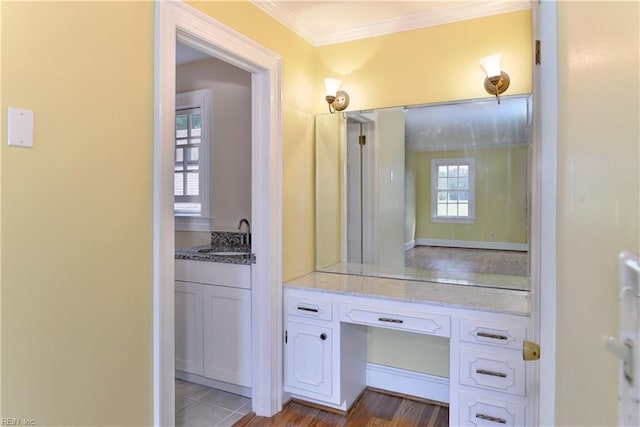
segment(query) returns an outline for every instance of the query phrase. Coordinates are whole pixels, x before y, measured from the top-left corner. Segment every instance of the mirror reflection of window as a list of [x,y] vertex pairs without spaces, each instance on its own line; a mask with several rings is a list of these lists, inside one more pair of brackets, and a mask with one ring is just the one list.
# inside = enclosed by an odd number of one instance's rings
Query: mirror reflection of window
[[[317,115],[316,122],[316,269],[320,271],[513,289],[529,289],[529,224],[531,141],[531,95],[503,97],[500,106],[492,99],[349,112],[344,116]],[[366,145],[360,146],[357,140],[362,133],[366,135]]]
[[431,202],[432,220],[436,221],[467,222],[473,222],[475,210],[474,199],[474,158],[453,158],[451,159],[434,159],[431,164],[432,174],[432,191]]

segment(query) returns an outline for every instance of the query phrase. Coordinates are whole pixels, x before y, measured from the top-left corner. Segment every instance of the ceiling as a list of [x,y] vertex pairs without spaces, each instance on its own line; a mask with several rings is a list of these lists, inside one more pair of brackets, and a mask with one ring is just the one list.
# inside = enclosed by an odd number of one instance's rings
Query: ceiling
[[453,151],[471,149],[493,148],[528,144],[530,140],[531,118],[531,100],[529,96],[501,97],[500,104],[493,98],[444,104],[436,104],[407,108],[405,116],[405,136],[407,148],[416,151]]

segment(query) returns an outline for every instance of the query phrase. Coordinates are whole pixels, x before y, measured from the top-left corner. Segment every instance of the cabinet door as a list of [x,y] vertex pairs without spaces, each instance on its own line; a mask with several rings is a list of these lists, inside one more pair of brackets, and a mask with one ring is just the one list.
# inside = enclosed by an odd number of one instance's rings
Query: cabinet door
[[304,390],[332,398],[332,345],[333,341],[331,328],[322,327],[289,321],[287,327],[286,359],[285,364],[286,368],[285,379],[288,391],[305,396]]
[[204,285],[204,302],[203,306],[204,316],[204,376],[213,379],[247,387],[251,387],[251,290]]
[[175,368],[179,370],[199,375],[203,375],[203,285],[193,283],[176,281],[175,284]]

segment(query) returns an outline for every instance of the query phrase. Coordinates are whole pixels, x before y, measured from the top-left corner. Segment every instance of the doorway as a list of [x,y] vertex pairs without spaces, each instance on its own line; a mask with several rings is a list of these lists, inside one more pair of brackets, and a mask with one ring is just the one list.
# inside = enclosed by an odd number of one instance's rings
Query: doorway
[[184,3],[158,2],[156,6],[154,154],[153,299],[154,327],[154,425],[173,425],[175,421],[174,346],[174,251],[175,244],[173,206],[174,129],[175,103],[175,61],[176,41],[251,73],[252,91],[251,136],[251,216],[253,220],[252,246],[256,256],[256,263],[252,265],[252,411],[261,416],[271,416],[282,408],[282,274],[281,113],[281,60],[279,56]]

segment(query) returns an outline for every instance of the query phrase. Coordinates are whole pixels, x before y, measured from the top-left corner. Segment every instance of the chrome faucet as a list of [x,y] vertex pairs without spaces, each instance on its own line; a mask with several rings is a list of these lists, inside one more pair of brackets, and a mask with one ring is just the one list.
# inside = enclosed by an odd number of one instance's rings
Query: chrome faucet
[[244,218],[243,218],[239,221],[238,230],[242,231],[242,227],[243,223],[247,225],[247,230],[244,236],[243,237],[242,244],[249,245],[251,244],[251,228],[248,219]]

